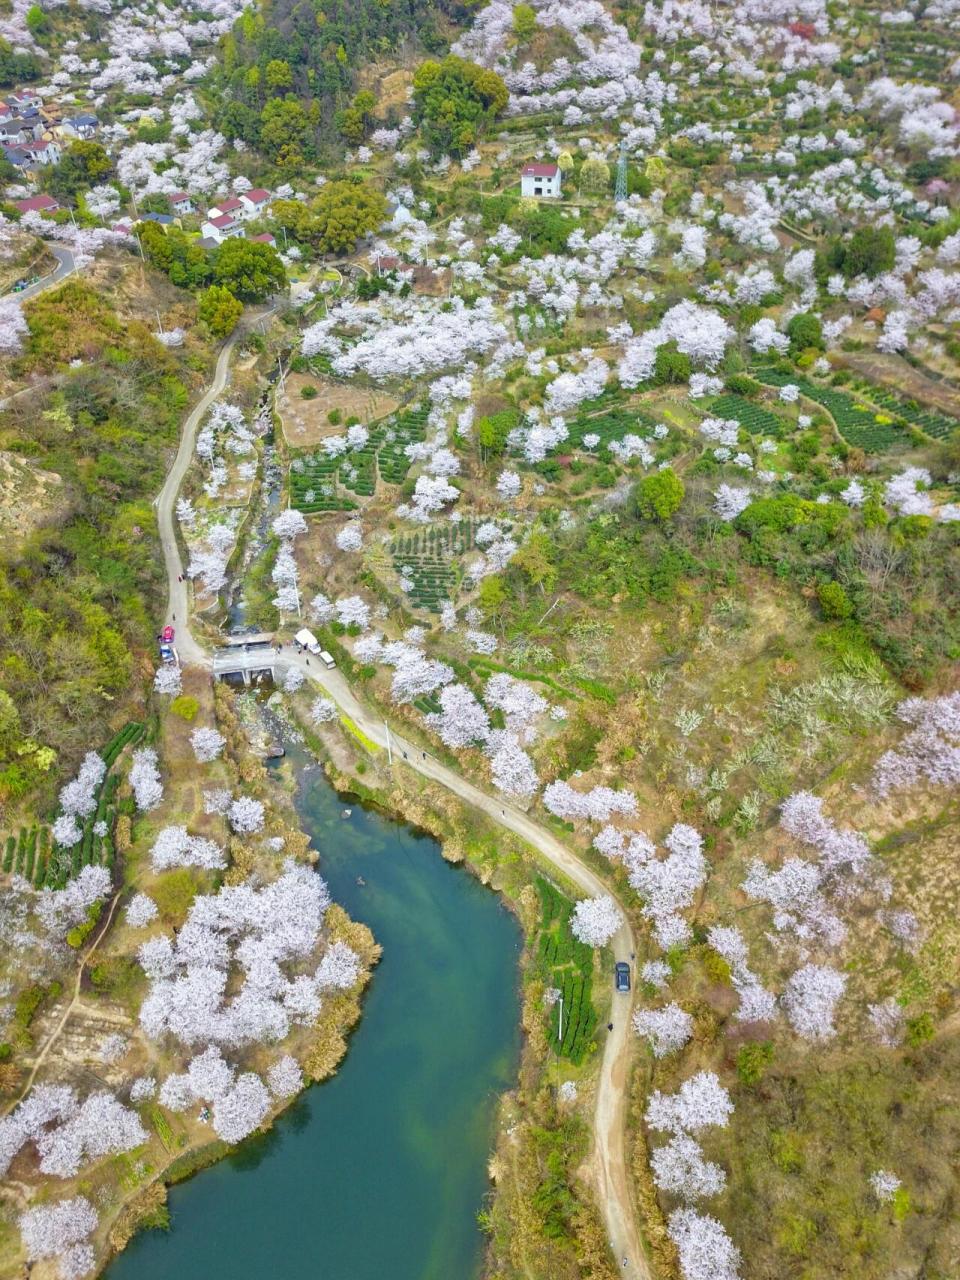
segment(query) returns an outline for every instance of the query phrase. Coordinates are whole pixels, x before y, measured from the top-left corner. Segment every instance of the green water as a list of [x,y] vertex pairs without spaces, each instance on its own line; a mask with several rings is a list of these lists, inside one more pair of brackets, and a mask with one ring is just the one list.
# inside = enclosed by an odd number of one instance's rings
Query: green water
[[315,765],[303,777],[299,808],[335,900],[371,927],[385,951],[365,997],[362,1017],[336,1077],[307,1091],[264,1137],[252,1140],[230,1158],[170,1192],[171,1230],[140,1235],[109,1269],[109,1280],[469,1280],[478,1270],[482,1245],[475,1218],[488,1185],[485,1168],[493,1133],[496,1095],[514,1081],[519,1050],[517,977],[520,931],[497,897],[466,872],[444,863],[435,842],[354,804],[349,820],[340,818],[344,806]]

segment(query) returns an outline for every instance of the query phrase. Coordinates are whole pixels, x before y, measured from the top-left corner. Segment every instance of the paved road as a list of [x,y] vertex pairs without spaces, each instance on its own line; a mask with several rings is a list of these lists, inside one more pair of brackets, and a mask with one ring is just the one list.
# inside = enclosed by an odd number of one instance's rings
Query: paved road
[[57,260],[58,264],[55,270],[34,284],[15,294],[8,290],[7,296],[15,297],[22,302],[36,296],[42,292],[63,282],[76,268],[75,260],[72,251],[61,244],[48,241],[44,241],[47,249]]
[[[618,1271],[629,1280],[651,1280],[650,1269],[642,1248],[629,1186],[625,1140],[630,1065],[636,1041],[630,1028],[637,981],[629,994],[614,995],[613,1032],[600,1032],[605,1037],[595,1107],[595,1163],[598,1199]],[[438,783],[526,841],[587,896],[611,893],[609,888],[589,866],[524,812],[490,795],[402,737],[388,733],[395,763],[404,762],[423,776]],[[229,379],[229,358],[238,333],[221,350],[212,385],[186,420],[178,453],[157,502],[169,594],[168,618],[177,628],[177,648],[184,663],[210,667],[210,657],[190,632],[186,584],[177,580],[184,573],[173,527],[173,512],[179,488],[191,460],[198,424]],[[373,743],[385,748],[388,742],[387,724],[358,699],[339,669],[327,670],[316,657],[298,653],[288,644],[276,658],[276,667],[297,666],[309,680],[328,694]],[[624,913],[624,923],[610,944],[616,960],[630,963],[636,954],[635,940]]]
[[204,648],[195,641],[189,626],[189,599],[186,579],[175,534],[174,511],[181,485],[192,460],[199,426],[211,405],[221,395],[229,380],[229,363],[233,348],[242,333],[238,328],[226,341],[219,355],[212,383],[185,421],[177,453],[156,503],[158,525],[168,582],[168,602],[165,622],[174,626],[176,631],[176,645],[182,664],[209,666],[209,658]]

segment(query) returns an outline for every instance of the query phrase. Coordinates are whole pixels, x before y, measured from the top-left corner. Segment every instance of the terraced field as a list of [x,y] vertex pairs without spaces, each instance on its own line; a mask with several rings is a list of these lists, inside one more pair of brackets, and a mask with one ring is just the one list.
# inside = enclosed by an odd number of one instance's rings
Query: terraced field
[[736,394],[727,393],[713,400],[710,412],[724,419],[737,421],[752,435],[782,438],[787,428],[785,421],[764,407]]
[[348,511],[359,506],[354,499],[374,496],[378,480],[391,484],[401,484],[412,464],[405,452],[407,445],[424,440],[428,408],[422,403],[388,416],[372,426],[366,444],[333,458],[321,450],[299,454],[292,460],[290,470],[290,504],[306,514]]
[[909,438],[902,427],[890,415],[839,390],[818,385],[801,376],[770,368],[753,370],[753,375],[766,385],[781,387],[791,383],[799,388],[802,395],[820,405],[832,416],[840,433],[847,442],[869,453],[881,453],[909,443]]
[[451,598],[459,576],[457,558],[473,550],[477,521],[465,520],[456,525],[436,526],[397,538],[389,547],[395,570],[414,583],[407,597],[412,606],[439,614],[443,603]]

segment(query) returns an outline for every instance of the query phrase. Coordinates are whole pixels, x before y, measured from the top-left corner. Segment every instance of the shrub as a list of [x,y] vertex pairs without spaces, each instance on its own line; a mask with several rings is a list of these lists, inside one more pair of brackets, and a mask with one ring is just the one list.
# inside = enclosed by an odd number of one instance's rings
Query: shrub
[[635,499],[638,513],[643,519],[665,521],[671,518],[680,508],[685,492],[682,482],[671,468],[665,468],[639,480],[635,490]]
[[774,1047],[770,1041],[748,1043],[741,1045],[737,1053],[736,1066],[738,1077],[743,1084],[749,1086],[756,1085],[763,1077],[774,1056]]
[[824,617],[833,620],[844,620],[850,618],[854,612],[852,603],[840,583],[833,581],[821,584],[817,589],[817,597]]
[[301,398],[308,400],[315,398],[318,394],[318,388],[310,383],[302,387],[300,391]]
[[172,712],[188,722],[192,722],[195,718],[199,710],[199,703],[196,698],[188,695],[180,695],[172,701],[170,708]]

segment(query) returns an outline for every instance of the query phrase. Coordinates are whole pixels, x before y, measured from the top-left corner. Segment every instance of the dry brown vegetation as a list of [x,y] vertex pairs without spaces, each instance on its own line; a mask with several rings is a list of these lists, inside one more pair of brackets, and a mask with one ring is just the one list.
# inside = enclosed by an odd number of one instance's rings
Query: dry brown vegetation
[[[399,401],[382,391],[292,372],[286,379],[286,392],[277,396],[277,408],[285,439],[290,446],[298,448],[313,446],[327,437],[344,433],[344,421],[354,415],[365,425],[389,414],[398,407]],[[301,390],[308,386],[316,387],[318,394],[314,399],[302,399]],[[329,423],[328,416],[333,410],[339,412],[342,420],[336,424]]]

